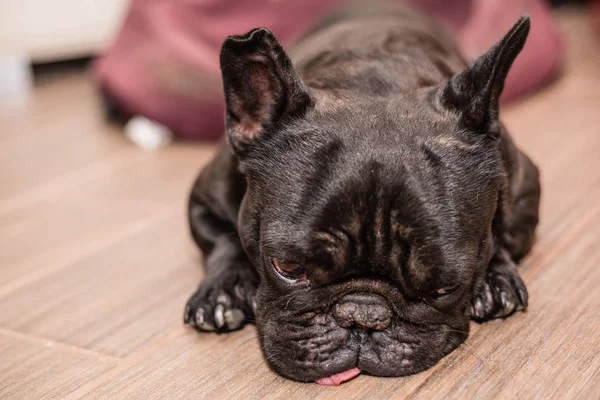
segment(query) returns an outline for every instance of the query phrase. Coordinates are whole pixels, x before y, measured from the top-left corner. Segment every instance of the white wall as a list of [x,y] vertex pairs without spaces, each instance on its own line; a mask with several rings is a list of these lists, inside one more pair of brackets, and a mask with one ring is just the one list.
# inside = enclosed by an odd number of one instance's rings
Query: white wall
[[127,0],[0,0],[0,56],[5,55],[22,56],[33,61],[54,61],[62,59],[93,54],[104,47],[110,40],[118,28],[127,6]]

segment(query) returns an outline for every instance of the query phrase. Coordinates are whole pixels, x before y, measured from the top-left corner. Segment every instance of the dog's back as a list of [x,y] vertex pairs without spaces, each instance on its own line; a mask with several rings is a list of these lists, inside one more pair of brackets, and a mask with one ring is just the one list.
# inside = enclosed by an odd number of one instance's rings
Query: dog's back
[[358,1],[346,5],[314,26],[290,52],[293,61],[304,81],[310,87],[361,96],[368,95],[380,96],[438,84],[464,69],[466,64],[450,34],[426,17],[404,6],[391,3]]

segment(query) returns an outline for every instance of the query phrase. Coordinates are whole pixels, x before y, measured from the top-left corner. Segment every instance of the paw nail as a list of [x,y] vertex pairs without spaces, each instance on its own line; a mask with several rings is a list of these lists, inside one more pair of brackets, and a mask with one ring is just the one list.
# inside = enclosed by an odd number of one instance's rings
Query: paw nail
[[218,296],[217,295],[216,302],[227,306],[231,306],[231,300],[230,296],[225,293],[221,292]]
[[195,322],[196,326],[201,327],[204,323],[204,309],[201,308],[197,310],[195,317]]
[[225,324],[224,313],[224,308],[223,304],[218,304],[215,308],[214,317],[217,328],[221,328]]
[[510,315],[514,310],[515,309],[515,305],[513,301],[508,299],[508,294],[504,292],[501,292],[500,295],[501,309],[493,316],[498,317],[504,317]]
[[255,298],[253,297],[251,301],[251,306],[254,314],[256,315],[257,309],[257,304]]
[[190,320],[190,306],[188,305],[186,305],[184,313],[184,324],[187,324]]
[[484,316],[484,307],[483,303],[480,299],[476,299],[475,302],[474,306],[475,316],[480,319],[482,319]]
[[520,303],[522,304],[519,306],[523,308],[521,309],[525,309],[527,307],[528,303],[528,294],[526,289],[519,289],[518,291]]
[[500,294],[500,298],[501,304],[502,309],[506,309],[508,306],[507,294],[505,292],[501,292]]
[[215,327],[213,325],[206,322],[200,326],[198,326],[199,330],[207,332],[210,332],[215,331]]
[[[488,286],[487,289],[485,292],[485,296],[486,304],[488,304],[490,305],[494,303],[494,301],[491,289]],[[482,305],[482,310],[483,308],[483,303]]]
[[232,309],[234,310],[229,310],[224,312],[224,318],[226,322],[229,329],[233,330],[239,328],[242,324],[245,318],[244,314],[241,310],[237,309]]
[[244,300],[245,296],[245,292],[244,288],[240,285],[236,285],[234,288],[234,292],[236,296],[239,300]]

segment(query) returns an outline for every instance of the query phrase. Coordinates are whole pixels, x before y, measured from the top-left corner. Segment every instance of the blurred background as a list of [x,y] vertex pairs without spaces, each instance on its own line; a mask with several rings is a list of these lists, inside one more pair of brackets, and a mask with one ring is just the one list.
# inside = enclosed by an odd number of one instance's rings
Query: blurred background
[[[36,76],[76,67],[90,69],[90,76],[97,88],[107,120],[125,123],[136,117],[126,129],[129,139],[145,149],[158,148],[171,142],[175,138],[213,140],[221,136],[223,128],[223,106],[218,65],[218,51],[223,40],[228,34],[242,33],[256,26],[268,26],[286,46],[293,44],[309,26],[346,1],[342,0],[238,0],[192,0],[180,1],[108,0],[100,2],[77,0],[58,0],[50,2],[31,0],[4,0],[0,6],[0,107],[24,105],[34,86]],[[456,35],[465,57],[471,59],[482,53],[501,36],[522,13],[530,14],[533,19],[533,28],[526,47],[512,71],[505,89],[504,100],[510,100],[539,89],[559,74],[564,51],[562,38],[552,14],[552,8],[576,6],[590,14],[592,20],[598,25],[599,2],[595,0],[405,0],[411,6],[419,9],[436,19]]]
[[58,0],[50,2],[31,0],[3,0],[1,6],[0,43],[3,55],[9,55],[27,57],[31,62],[39,63],[56,61],[94,55],[106,47],[110,40],[116,33],[128,7],[128,0],[105,0],[100,3],[89,0]]
[[498,41],[523,12],[532,16],[532,29],[526,45],[512,69],[505,87],[501,117],[515,141],[540,166],[543,192],[537,243],[519,268],[530,294],[529,310],[505,320],[472,326],[471,338],[432,370],[398,380],[362,376],[334,391],[322,392],[313,385],[299,385],[273,375],[264,363],[253,326],[230,335],[201,335],[181,323],[184,305],[202,277],[200,255],[188,232],[185,203],[198,171],[211,159],[223,130],[224,113],[218,62],[219,48],[224,38],[260,25],[272,29],[286,47],[292,46],[311,24],[345,1],[331,0],[0,0],[0,331],[0,399],[91,398],[262,398],[275,393],[284,398],[385,398],[390,396],[432,398],[595,398],[598,394],[600,303],[600,246],[600,0],[409,0],[410,5],[432,16],[454,33],[465,58],[472,59]]
[[23,100],[26,92],[32,88],[32,66],[48,63],[92,57],[103,51],[114,37],[126,12],[129,3],[125,0],[108,0],[100,2],[85,0],[59,0],[50,2],[31,0],[3,0],[0,5],[0,100],[6,108],[8,102],[17,103]]

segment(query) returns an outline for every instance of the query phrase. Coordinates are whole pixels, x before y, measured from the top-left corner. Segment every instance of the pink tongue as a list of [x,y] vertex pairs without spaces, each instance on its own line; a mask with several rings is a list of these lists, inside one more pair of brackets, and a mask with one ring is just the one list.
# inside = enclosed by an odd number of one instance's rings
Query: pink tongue
[[357,367],[352,368],[352,369],[338,373],[334,374],[330,376],[317,379],[316,381],[319,385],[328,386],[337,386],[344,382],[350,380],[360,374],[361,370]]

